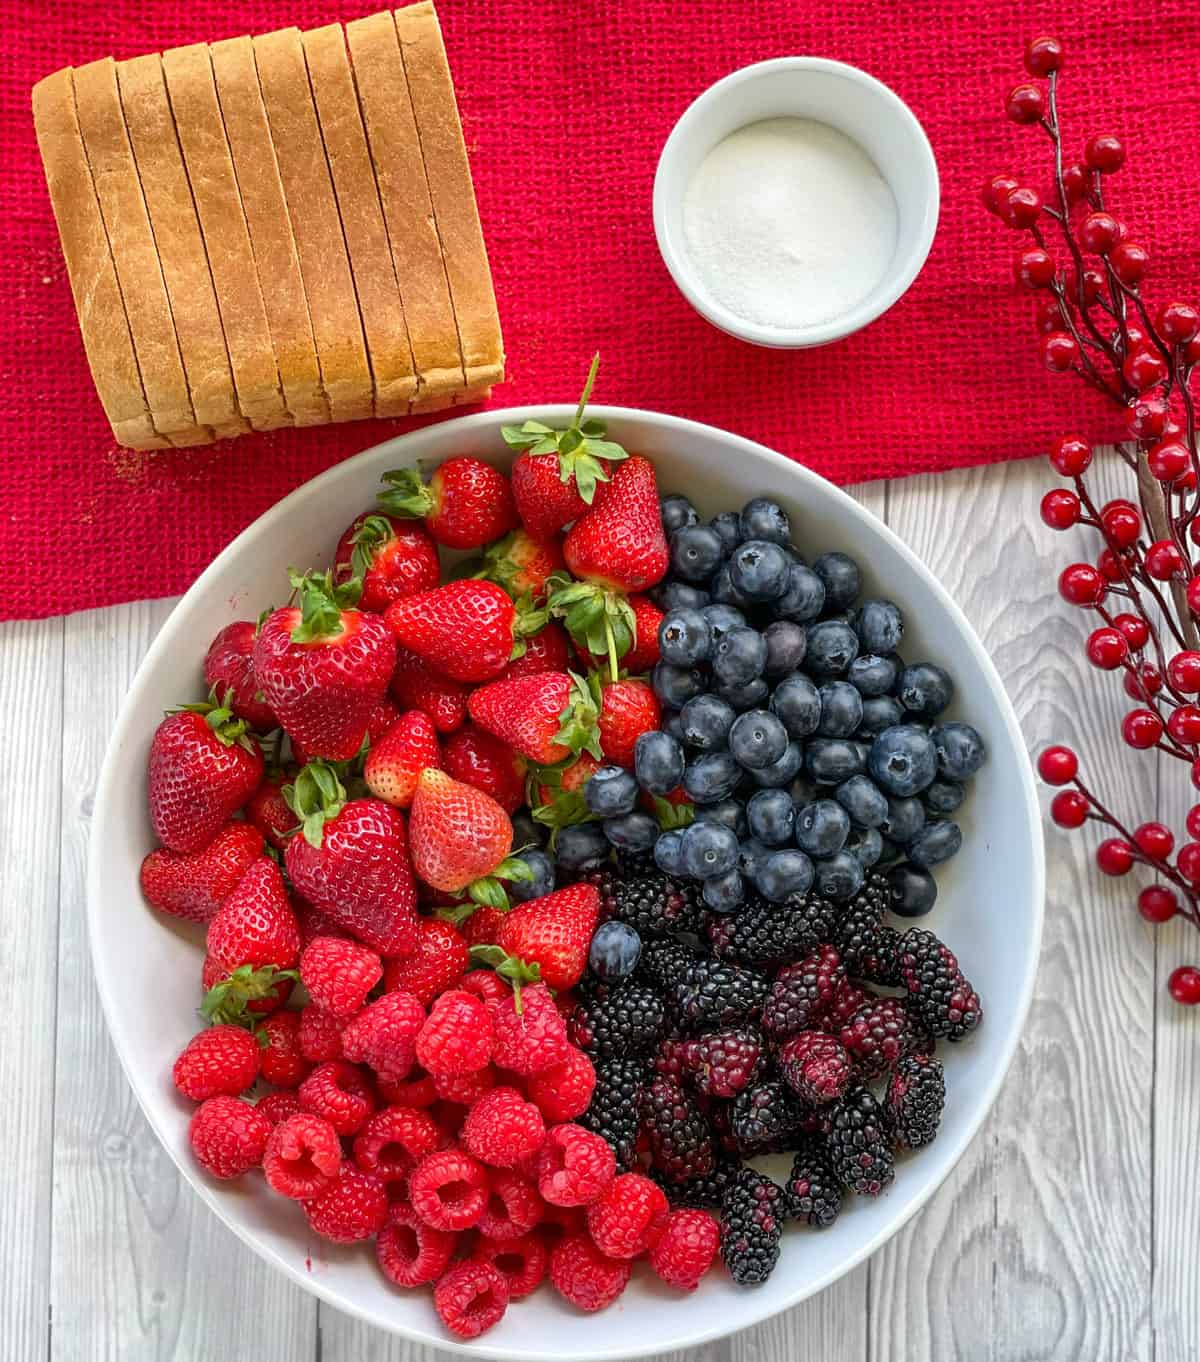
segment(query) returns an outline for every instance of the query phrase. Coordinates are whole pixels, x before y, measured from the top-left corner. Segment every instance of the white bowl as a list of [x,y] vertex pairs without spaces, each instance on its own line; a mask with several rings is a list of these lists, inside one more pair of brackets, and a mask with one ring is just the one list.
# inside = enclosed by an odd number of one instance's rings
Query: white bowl
[[[217,557],[180,602],[149,649],[119,714],[99,782],[89,855],[89,931],[99,991],[118,1054],[149,1121],[194,1189],[245,1242],[299,1284],[338,1308],[422,1343],[486,1356],[599,1361],[684,1349],[756,1323],[821,1290],[875,1251],[927,1200],[957,1162],[995,1098],[1013,1053],[1030,998],[1042,928],[1043,868],[1040,818],[1030,765],[1010,703],[988,657],[967,622],[934,577],[890,531],[849,497],[806,468],[752,442],[680,418],[614,407],[590,412],[608,421],[613,438],[655,460],[663,490],[686,491],[706,514],[739,505],[751,494],[776,495],[792,513],[797,542],[806,553],[839,548],[860,559],[869,590],[895,599],[906,612],[905,656],[937,660],[952,670],[960,691],[956,711],[980,728],[991,754],[964,811],[964,849],[940,874],[940,902],[924,924],[944,935],[984,999],[986,1021],[967,1043],[945,1047],[948,1099],[942,1132],[930,1149],[902,1160],[894,1186],[877,1201],[853,1198],[835,1226],[824,1232],[789,1231],[779,1267],[765,1286],[743,1291],[718,1271],[685,1301],[640,1270],[617,1305],[596,1317],[578,1314],[547,1288],[512,1308],[498,1327],[465,1348],[443,1332],[427,1292],[398,1292],[377,1271],[370,1248],[337,1248],[310,1235],[299,1209],[275,1195],[256,1177],[221,1185],[197,1169],[186,1141],[191,1105],[177,1095],[169,1078],[173,1060],[197,1027],[201,937],[147,908],[138,891],[138,867],[153,841],[145,805],[145,767],[151,736],[165,708],[201,694],[203,651],[218,629],[281,598],[289,565],[327,566],[341,530],[372,500],[384,469],[470,452],[507,466],[499,426],[534,417],[565,425],[572,407],[485,412],[426,428],[375,447],[319,476],[269,510]],[[979,1205],[980,1222],[990,1222],[990,1207]]]
[[[653,191],[653,217],[660,253],[674,281],[692,307],[721,330],[752,343],[772,348],[805,348],[825,344],[855,332],[887,311],[911,285],[927,258],[938,222],[939,184],[936,162],[925,132],[907,105],[888,87],[858,68],[836,61],[811,57],[789,57],[765,61],[738,70],[709,87],[688,107],[671,132],[660,155]],[[728,135],[755,122],[778,117],[811,118],[841,131],[865,150],[890,186],[897,208],[897,242],[890,264],[872,292],[846,313],[820,324],[787,328],[762,325],[738,316],[711,295],[701,282],[687,249],[682,223],[684,198],[692,175],[710,151]]]

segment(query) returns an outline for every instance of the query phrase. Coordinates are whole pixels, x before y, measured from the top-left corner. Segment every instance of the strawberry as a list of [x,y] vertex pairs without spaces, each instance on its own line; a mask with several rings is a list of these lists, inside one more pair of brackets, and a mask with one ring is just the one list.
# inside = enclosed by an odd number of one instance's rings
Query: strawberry
[[148,765],[148,797],[152,824],[159,841],[173,852],[194,853],[209,845],[232,814],[245,804],[261,780],[264,764],[259,744],[248,734],[246,722],[211,696],[209,702],[186,706],[161,721],[152,739]]
[[467,706],[472,720],[532,761],[549,766],[568,758],[573,753],[586,749],[599,759],[601,753],[595,725],[598,711],[595,698],[582,678],[566,671],[542,673],[492,682],[472,692]]
[[393,601],[403,596],[436,587],[440,580],[440,563],[436,545],[422,526],[373,512],[364,512],[355,519],[339,539],[334,558],[333,581],[340,586],[355,577],[363,583],[358,608],[381,613]]
[[262,853],[264,838],[258,829],[242,822],[229,822],[222,827],[208,846],[197,852],[180,853],[160,848],[148,854],[142,862],[140,880],[143,895],[154,907],[173,916],[200,923],[208,923],[243,875]]
[[329,573],[301,577],[293,573],[290,580],[300,594],[301,605],[274,610],[264,623],[255,647],[254,666],[263,694],[289,735],[301,744],[306,756],[345,761],[355,756],[366,738],[369,718],[386,691],[395,661],[396,646],[390,631],[377,615],[348,608],[356,597],[357,582],[335,588]]
[[536,610],[528,600],[515,604],[503,589],[491,582],[467,578],[404,598],[388,608],[385,618],[399,644],[441,673],[458,681],[479,682],[497,676],[513,656],[519,656],[524,650],[524,636],[543,627],[548,617],[545,610]]
[[262,698],[253,668],[252,657],[258,628],[252,621],[236,621],[222,629],[211,642],[204,661],[204,680],[206,686],[222,695],[227,706],[253,729],[265,733],[278,727],[278,722],[271,708]]
[[364,768],[364,777],[368,788],[375,796],[396,807],[405,808],[411,805],[421,771],[427,768],[440,768],[442,760],[433,721],[421,710],[412,710],[400,717],[369,749]]
[[[263,856],[244,875],[208,926],[205,971],[206,995],[201,1011],[211,1021],[239,1021],[249,1012],[270,1011],[289,990],[300,948],[300,931],[277,863]],[[287,980],[287,989],[279,988]]]
[[522,655],[511,660],[499,676],[506,679],[549,671],[566,671],[569,663],[568,637],[560,624],[550,620],[541,630],[525,639],[526,648]]
[[540,980],[553,990],[570,989],[581,977],[587,962],[588,950],[599,913],[600,903],[598,889],[589,883],[579,883],[516,906],[506,916],[499,930],[497,945],[509,956],[540,967]]
[[[633,617],[632,640],[628,650],[619,654],[621,670],[627,675],[638,675],[650,672],[660,658],[658,639],[658,630],[664,614],[647,595],[633,594],[626,599]],[[603,657],[597,659],[585,647],[579,649],[582,660],[589,669],[595,669],[603,665]]]
[[295,770],[274,769],[266,771],[258,787],[251,796],[245,808],[246,819],[261,835],[269,845],[280,851],[284,850],[289,836],[297,827],[297,822],[283,795],[283,788],[296,774]]
[[421,880],[439,890],[453,893],[467,888],[473,901],[506,908],[508,899],[496,880],[526,877],[530,874],[523,861],[506,862],[512,843],[512,825],[506,812],[493,798],[473,786],[457,781],[442,771],[427,769],[420,774],[409,820],[409,835],[414,869]]
[[397,652],[396,664],[390,683],[390,695],[403,709],[420,709],[429,716],[438,732],[444,734],[452,732],[461,726],[466,717],[469,686],[440,676],[426,665],[416,654],[400,647]]
[[401,956],[411,953],[417,945],[416,897],[403,818],[391,805],[373,797],[346,802],[346,792],[331,767],[314,762],[302,770],[288,796],[303,830],[290,840],[285,855],[286,870],[296,890],[341,927],[385,956]]
[[[510,815],[525,802],[524,790],[526,765],[524,758],[491,734],[473,725],[469,725],[447,738],[442,755],[442,765],[449,775],[490,795]],[[368,760],[368,784],[370,764]]]
[[[402,710],[386,695],[376,701],[367,718],[367,728],[366,741],[368,745],[374,743],[400,718]],[[301,742],[292,735],[289,739],[295,765],[299,767],[319,758],[307,750]]]
[[[502,910],[483,905],[475,908],[461,924],[463,934],[470,947],[481,945],[494,945],[497,940],[500,928],[507,913]],[[467,976],[468,981],[473,980],[476,974],[487,978],[487,971],[477,971]]]
[[534,540],[547,541],[568,524],[582,516],[594,500],[597,484],[610,478],[610,465],[627,457],[626,451],[618,444],[607,440],[603,422],[582,418],[593,387],[599,363],[599,354],[593,357],[586,383],[570,427],[559,431],[532,419],[517,427],[502,427],[502,436],[508,446],[522,451],[512,464],[512,492],[525,529]]
[[605,588],[628,593],[646,591],[664,577],[670,560],[660,513],[657,485],[653,465],[642,456],[633,456],[619,466],[609,483],[599,489],[591,509],[573,526],[563,545],[564,557],[572,575]]
[[584,798],[583,786],[601,764],[590,752],[583,751],[566,767],[555,767],[539,772],[533,785],[532,816],[537,822],[555,830],[589,820],[592,816]]
[[565,568],[560,539],[554,538],[539,542],[523,529],[517,529],[488,547],[483,557],[483,568],[475,575],[499,585],[515,602],[528,595],[535,601],[545,600],[548,578]]
[[476,549],[516,528],[519,520],[508,479],[482,460],[467,455],[448,459],[434,471],[427,486],[415,468],[385,472],[382,479],[389,487],[377,497],[384,510],[396,516],[423,518],[428,534],[439,544],[458,549]]
[[456,986],[469,967],[470,962],[468,941],[453,923],[436,918],[420,919],[417,949],[413,954],[402,960],[385,961],[384,983],[385,991],[404,990],[412,994],[427,1008],[442,992]]
[[651,687],[642,680],[618,680],[603,687],[598,722],[601,750],[607,761],[632,769],[634,762],[634,747],[640,734],[659,728],[661,706]]

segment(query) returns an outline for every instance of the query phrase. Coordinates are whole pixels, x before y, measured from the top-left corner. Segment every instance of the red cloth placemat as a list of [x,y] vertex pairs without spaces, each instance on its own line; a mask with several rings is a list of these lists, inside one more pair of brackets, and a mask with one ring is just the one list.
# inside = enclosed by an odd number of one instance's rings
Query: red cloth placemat
[[[1031,8],[1014,0],[927,0],[906,6],[883,0],[439,0],[503,322],[511,377],[492,399],[496,405],[574,399],[594,348],[604,355],[597,400],[656,408],[717,424],[775,447],[840,482],[1029,456],[1066,428],[1108,429],[1107,420],[1079,383],[1040,372],[1029,303],[1012,298],[1010,236],[977,205],[983,174],[1014,167],[1045,177],[1049,148],[1039,133],[1014,130],[1001,117],[1001,98],[1017,78],[1030,23],[1060,33],[1069,47],[1063,118],[1073,140],[1105,128],[1123,132],[1132,154],[1114,201],[1153,252],[1152,282],[1194,284],[1200,120],[1190,53],[1198,36],[1194,9],[1165,0],[1064,0]],[[38,0],[2,0],[0,343],[0,617],[31,617],[181,591],[230,538],[282,495],[334,462],[403,429],[404,423],[371,422],[246,437],[207,449],[139,455],[114,447],[89,379],[35,143],[28,101],[31,83],[60,66],[296,24],[302,28],[375,11],[373,0]],[[882,320],[844,343],[807,352],[767,352],[724,337],[705,324],[678,295],[655,249],[650,191],[659,149],[679,113],[712,81],[749,62],[787,54],[825,55],[857,64],[892,85],[923,121],[941,166],[942,220],[929,262],[908,295]]]

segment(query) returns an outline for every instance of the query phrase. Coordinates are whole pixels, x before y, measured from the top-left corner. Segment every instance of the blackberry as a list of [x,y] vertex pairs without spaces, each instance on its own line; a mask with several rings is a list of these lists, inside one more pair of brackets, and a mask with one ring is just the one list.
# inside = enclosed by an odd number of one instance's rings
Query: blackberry
[[572,1014],[570,1028],[573,1042],[596,1060],[649,1055],[654,1048],[664,1025],[665,1014],[662,998],[653,990],[634,981],[615,987],[608,987],[606,993],[596,989],[592,996],[579,1003]]
[[905,996],[902,1000],[908,1016],[908,1038],[907,1053],[914,1055],[932,1056],[936,1050],[937,1041],[910,997]]
[[752,893],[743,907],[733,916],[711,914],[705,919],[704,930],[714,954],[737,963],[763,965],[793,961],[831,934],[837,911],[826,900],[809,896],[794,895],[780,903],[772,903],[759,894]]
[[790,1218],[802,1221],[813,1227],[826,1228],[835,1221],[841,1209],[843,1190],[834,1168],[827,1141],[819,1135],[807,1135],[802,1138],[795,1151],[791,1171],[785,1184]]
[[647,1077],[646,1065],[641,1060],[621,1058],[608,1060],[595,1065],[596,1083],[588,1109],[578,1119],[579,1124],[599,1135],[613,1148],[619,1168],[625,1172],[635,1165],[637,1139],[640,1126],[639,1102]]
[[887,1114],[869,1090],[859,1087],[850,1090],[834,1109],[827,1141],[834,1171],[840,1181],[862,1195],[877,1196],[894,1179],[894,1160]]
[[902,984],[920,1017],[934,1036],[957,1041],[976,1028],[982,1019],[982,1008],[977,994],[959,968],[955,955],[931,932],[912,927],[902,938],[899,960]]
[[908,1056],[901,1059],[887,1087],[885,1105],[893,1127],[895,1142],[902,1148],[916,1149],[931,1143],[936,1136],[945,1102],[945,1085],[942,1065],[937,1059],[924,1056]]
[[750,1169],[742,1169],[726,1192],[722,1201],[721,1254],[730,1274],[739,1285],[755,1285],[766,1281],[778,1261],[786,1198],[782,1189],[768,1177]]
[[858,953],[854,973],[862,980],[880,986],[896,987],[901,984],[899,953],[902,936],[897,930],[889,926],[883,925],[878,927]]
[[757,1016],[767,996],[768,984],[763,976],[746,968],[700,957],[693,965],[686,978],[676,983],[669,997],[681,1022],[690,1027],[719,1027],[733,1025]]
[[767,1035],[779,1041],[805,1029],[819,1029],[825,1022],[839,984],[846,979],[838,951],[832,945],[822,945],[804,959],[781,970],[776,976],[762,1010],[762,1024]]
[[854,1060],[856,1074],[860,1081],[869,1082],[880,1077],[895,1066],[908,1047],[910,1025],[908,1012],[900,998],[868,998],[841,1029],[841,1042]]
[[831,940],[837,945],[848,973],[862,977],[862,963],[872,949],[889,901],[889,887],[885,876],[873,872],[868,877],[862,888],[843,908]]
[[624,850],[618,851],[616,856],[618,868],[622,877],[628,879],[636,875],[641,875],[655,872],[657,868],[654,859],[653,850],[636,852]]
[[797,1101],[781,1082],[771,1081],[742,1091],[733,1102],[730,1120],[732,1132],[742,1153],[767,1152],[781,1148],[800,1128],[802,1113]]
[[756,1031],[742,1028],[722,1031],[684,1042],[682,1046],[682,1062],[698,1092],[707,1096],[719,1098],[733,1098],[752,1082],[761,1068],[764,1045],[761,1035]]
[[643,937],[669,935],[676,932],[696,930],[699,924],[699,898],[652,867],[618,879],[611,886],[612,915],[635,928]]
[[698,956],[693,948],[680,941],[668,938],[645,942],[636,977],[665,995],[687,975]]
[[670,1077],[656,1076],[643,1091],[640,1105],[643,1124],[650,1146],[652,1164],[670,1181],[683,1182],[712,1173],[717,1158],[707,1120],[692,1096],[677,1082]]
[[841,1042],[834,1036],[819,1031],[803,1031],[790,1038],[779,1051],[778,1060],[780,1070],[789,1088],[802,1101],[813,1107],[842,1097],[850,1081],[852,1068],[851,1058]]
[[597,888],[600,898],[599,922],[605,922],[616,916],[616,889],[623,879],[620,869],[614,863],[608,863],[582,877]]
[[672,1035],[661,1040],[651,1060],[651,1068],[654,1074],[667,1077],[682,1084],[689,1070],[685,1058],[688,1047],[692,1042],[680,1036]]
[[674,1182],[665,1177],[660,1170],[652,1168],[649,1175],[664,1191],[672,1208],[681,1207],[704,1209],[714,1209],[720,1207],[726,1189],[730,1186],[742,1165],[736,1157],[719,1156],[710,1173],[678,1182]]

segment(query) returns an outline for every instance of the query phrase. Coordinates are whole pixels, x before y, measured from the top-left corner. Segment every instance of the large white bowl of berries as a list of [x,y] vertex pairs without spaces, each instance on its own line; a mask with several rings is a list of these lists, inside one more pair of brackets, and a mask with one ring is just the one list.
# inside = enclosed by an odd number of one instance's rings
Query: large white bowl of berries
[[[1031,770],[1011,704],[973,629],[927,568],[878,520],[818,475],[753,442],[669,415],[600,407],[564,442],[577,413],[553,407],[476,414],[395,438],[337,466],[278,503],[221,553],[180,602],[146,656],[118,718],[99,786],[89,865],[89,922],[96,977],[116,1049],[150,1123],[196,1191],[245,1243],[322,1300],[416,1341],[495,1357],[611,1359],[685,1349],[760,1321],[823,1289],[880,1247],[939,1187],[986,1116],[1011,1060],[1032,992],[1043,917],[1043,844]],[[516,458],[576,459],[604,438],[639,456],[614,465],[569,540],[556,602],[589,647],[597,681],[560,692],[533,679],[563,665],[542,628],[540,590],[515,605],[462,585],[417,609],[401,590],[474,579],[461,565],[473,534],[412,475],[382,483],[383,474],[469,456],[507,474]],[[160,730],[165,710],[204,698],[209,641],[288,597],[289,569],[328,569],[350,524],[364,530],[351,570],[378,569],[359,605],[301,590],[305,610],[225,633],[207,675],[241,679],[232,713],[191,713]],[[564,824],[552,849],[496,864],[534,837],[519,778],[525,758],[555,766],[530,784],[544,822]],[[542,535],[570,512],[554,484],[530,476],[516,503]],[[260,784],[273,711],[293,739],[279,750],[297,814]],[[653,665],[658,614],[642,599],[653,582],[669,617],[652,680],[608,693],[613,667]],[[427,538],[397,546],[372,510],[416,512],[443,547],[441,567]],[[545,565],[499,553],[482,569],[519,597]],[[362,686],[380,703],[390,677],[393,704],[363,754]],[[448,908],[460,930],[423,925],[457,897],[467,875],[485,916]],[[568,1024],[548,1002],[545,985],[570,983],[581,971]],[[474,513],[490,537],[505,511],[485,482]],[[467,938],[501,977],[461,979]],[[416,652],[456,679],[422,691]],[[667,1210],[668,1201],[708,1202],[712,1219]],[[541,907],[558,885],[589,876],[586,888]],[[621,601],[622,574],[639,586],[632,610]],[[442,1275],[439,1292],[396,1281]],[[516,974],[529,1005],[518,1011],[507,979]],[[521,1238],[509,1253],[480,1226]],[[261,852],[273,838],[288,878]],[[613,1163],[653,1173],[665,1193]],[[209,986],[210,1030],[196,1010]],[[442,763],[454,779],[416,774]],[[713,1261],[691,1294],[678,1289]]]

